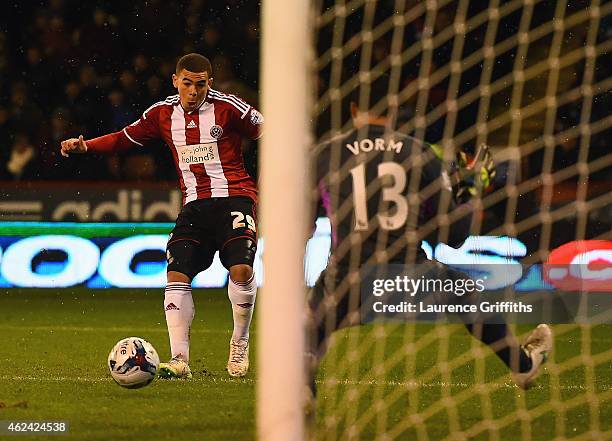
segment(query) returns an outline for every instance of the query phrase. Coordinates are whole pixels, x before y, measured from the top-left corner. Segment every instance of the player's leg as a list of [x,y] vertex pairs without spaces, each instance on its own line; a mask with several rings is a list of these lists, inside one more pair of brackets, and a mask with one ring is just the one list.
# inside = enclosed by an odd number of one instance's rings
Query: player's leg
[[231,266],[229,271],[228,296],[232,305],[234,326],[232,336],[232,340],[236,341],[249,338],[249,330],[253,312],[256,296],[257,287],[255,282],[253,268],[246,264],[237,264]]
[[[307,373],[307,384],[309,392],[306,396],[308,401],[316,399],[316,385],[315,381],[319,363],[327,351],[330,337],[335,331],[352,326],[357,326],[361,324],[361,299],[359,287],[359,283],[349,284],[344,271],[340,271],[332,265],[323,271],[315,284],[309,291],[307,297],[306,332],[307,340],[305,356],[305,369]],[[308,414],[313,408],[312,403],[306,402],[305,409]]]
[[227,368],[230,375],[234,377],[242,377],[248,372],[249,364],[249,331],[255,304],[257,287],[252,266],[256,250],[256,243],[248,239],[239,239],[229,242],[221,253],[222,262],[229,268],[228,295],[232,307],[233,325],[233,330],[230,344]]
[[[532,361],[521,347],[518,341],[509,328],[506,323],[481,323],[477,324],[467,324],[465,325],[471,335],[491,348],[501,361],[505,363],[512,372],[525,372],[531,369],[532,365]],[[503,322],[503,320],[500,316],[496,321]]]
[[[527,389],[539,373],[540,367],[547,359],[548,355],[552,349],[552,332],[549,326],[544,324],[539,325],[529,336],[522,346],[505,323],[486,323],[484,324],[466,324],[468,331],[476,338],[490,347],[495,353],[509,368],[517,385],[523,389]],[[503,319],[499,318],[498,322],[503,322]]]
[[[324,304],[326,296],[325,291],[325,284],[326,270],[324,270],[313,287],[309,290],[307,295],[306,326],[306,347],[304,357],[304,363],[306,375],[307,387],[307,393],[305,393],[305,411],[307,415],[311,415],[315,409],[314,402],[316,399],[316,378],[319,364],[327,349],[328,338],[330,333],[326,327],[327,319],[326,321],[327,311]],[[333,322],[336,323],[335,316]]]
[[306,382],[303,395],[304,401],[303,406],[304,412],[308,426],[313,427],[315,422],[316,400],[317,393],[316,380],[319,364],[327,349],[328,334],[323,322],[322,315],[323,304],[325,297],[325,291],[324,282],[326,270],[324,270],[313,287],[308,291],[307,295],[305,324],[306,340],[306,346],[304,354],[304,367],[306,375]]
[[191,284],[192,279],[197,271],[191,267],[198,257],[198,244],[191,240],[181,239],[173,241],[171,239],[168,244],[167,251],[168,264],[167,281],[164,298],[164,308],[170,343],[171,353],[171,360],[167,363],[160,363],[160,376],[170,378],[191,378],[191,371],[189,367],[190,329],[195,313]]
[[522,345],[524,351],[532,361],[530,369],[525,371],[513,372],[512,375],[515,382],[518,386],[524,389],[528,389],[539,374],[541,366],[546,362],[550,353],[553,349],[553,334],[551,328],[545,324],[540,324],[533,330]]
[[168,330],[172,357],[169,363],[160,363],[160,377],[191,378],[191,371],[189,367],[190,345],[190,330],[195,312],[191,284],[192,280],[198,272],[210,266],[214,253],[214,248],[202,242],[202,235],[197,228],[199,215],[192,207],[186,206],[177,220],[177,224],[170,236],[167,247],[167,284],[164,297],[164,308]]
[[[539,325],[522,346],[520,344],[507,324],[503,316],[496,315],[492,317],[488,317],[484,323],[465,323],[466,327],[472,336],[488,346],[510,370],[516,383],[522,388],[528,388],[539,372],[540,367],[546,360],[547,355],[552,349],[552,333],[547,325]],[[435,268],[443,277],[449,279],[461,279],[470,277],[463,273],[436,263]],[[479,297],[469,296],[455,296],[454,300],[458,302],[474,302]],[[461,316],[465,320],[466,316]]]
[[308,291],[307,298],[306,331],[307,332],[306,359],[307,371],[315,376],[317,366],[320,360],[324,355],[327,349],[328,338],[336,328],[337,319],[346,315],[346,311],[342,311],[336,307],[331,308],[326,305],[330,304],[326,300],[330,295],[326,293],[325,284],[325,280],[327,276],[327,269],[321,273],[313,287]]
[[172,358],[179,358],[187,362],[189,361],[189,330],[195,313],[193,300],[191,290],[191,278],[184,273],[176,271],[169,271],[167,274],[167,283],[164,295],[164,308],[170,341]]
[[248,372],[249,364],[249,331],[253,313],[256,296],[257,287],[252,267],[244,264],[238,264],[230,267],[230,275],[228,283],[228,296],[231,302],[233,319],[233,330],[231,339],[227,367],[229,374],[234,377],[242,377]]
[[[552,335],[548,326],[542,325],[536,333],[531,336],[531,344],[520,345],[518,341],[507,324],[503,316],[497,315],[486,318],[486,322],[472,323],[466,320],[471,316],[460,314],[468,331],[474,337],[488,346],[509,369],[518,385],[526,389],[537,375],[541,365],[546,359],[546,355],[552,348]],[[440,263],[434,263],[432,275],[439,279],[457,280],[462,279],[469,279],[468,275]],[[453,301],[458,303],[475,302],[482,299],[474,295],[453,296]]]
[[317,358],[321,358],[326,353],[329,338],[334,331],[348,327],[360,325],[362,321],[361,316],[361,308],[360,283],[349,283],[347,272],[330,265],[320,275],[307,297],[307,318],[309,336],[308,343],[308,350],[317,354]]
[[164,308],[171,350],[171,360],[167,363],[160,363],[159,373],[161,377],[170,378],[191,378],[192,374],[189,365],[190,330],[195,311],[192,295],[191,282],[193,277],[185,266],[185,262],[190,261],[195,253],[196,244],[189,240],[183,239],[168,243],[167,250],[168,267],[167,278],[167,283],[164,296]]
[[228,295],[232,307],[233,325],[227,368],[230,375],[234,377],[242,377],[248,372],[249,364],[249,331],[255,304],[257,287],[254,275],[253,264],[257,247],[254,204],[250,199],[242,198],[228,198],[220,228],[220,236],[223,241],[220,251],[221,262],[229,270]]

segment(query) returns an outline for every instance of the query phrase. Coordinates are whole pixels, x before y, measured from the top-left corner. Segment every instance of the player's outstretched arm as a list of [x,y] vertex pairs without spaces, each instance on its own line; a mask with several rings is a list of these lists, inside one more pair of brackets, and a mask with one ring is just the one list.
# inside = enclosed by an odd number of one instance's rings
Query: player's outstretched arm
[[111,154],[127,150],[136,146],[142,147],[148,140],[160,138],[160,134],[158,118],[160,107],[159,105],[154,105],[145,111],[140,119],[126,127],[122,130],[85,141],[82,135],[77,138],[71,138],[61,142],[61,146],[60,153],[67,158],[71,152],[80,153],[91,152],[105,154]]
[[121,131],[105,135],[85,141],[82,135],[77,138],[71,138],[61,142],[61,154],[66,157],[71,153],[79,153],[92,152],[105,154],[109,154],[124,151],[136,145],[142,146],[142,144],[135,141],[126,134],[126,129]]
[[87,152],[88,148],[87,144],[84,140],[82,134],[77,138],[71,138],[67,140],[61,141],[61,147],[60,152],[63,157],[68,157],[70,153],[83,153]]

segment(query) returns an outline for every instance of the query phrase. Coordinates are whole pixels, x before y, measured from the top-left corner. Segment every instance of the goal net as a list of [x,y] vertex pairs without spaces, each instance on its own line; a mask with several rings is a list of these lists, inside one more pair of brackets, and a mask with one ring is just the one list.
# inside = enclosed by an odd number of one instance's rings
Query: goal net
[[[354,248],[371,257],[389,255],[397,241],[404,241],[433,258],[461,263],[480,255],[491,263],[521,263],[521,274],[513,285],[530,286],[556,297],[558,289],[543,278],[544,264],[603,264],[604,291],[612,291],[609,271],[612,233],[612,114],[612,61],[612,2],[544,0],[501,1],[435,0],[313,0],[311,28],[315,54],[311,71],[314,100],[312,111],[313,139],[333,147],[326,161],[335,180],[352,182],[350,201],[336,201],[339,210],[333,214],[332,228],[347,222],[357,229],[377,224],[385,232],[376,235],[372,249],[355,242],[333,244],[338,260],[348,255],[344,278],[358,277],[362,258],[354,258]],[[338,325],[328,320],[329,345],[316,374],[317,400],[311,436],[319,440],[434,440],[489,439],[493,440],[608,439],[612,438],[612,338],[609,312],[603,310],[597,321],[551,319],[555,345],[541,376],[529,391],[518,389],[504,365],[486,345],[471,337],[461,324],[417,323],[405,320],[355,320],[358,325],[335,331]],[[457,157],[476,158],[479,147],[487,144],[496,170],[468,191],[464,206],[469,206],[469,239],[462,249],[448,246],[453,224],[463,221],[466,213],[443,198],[429,225],[429,235],[393,235],[396,226],[411,223],[413,196],[426,191],[419,181],[425,174],[420,169],[401,185],[390,167],[393,178],[370,188],[358,167],[343,167],[342,150],[395,150],[385,134],[370,143],[334,146],[335,141],[354,128],[361,111],[351,112],[351,101],[356,109],[366,103],[369,118],[382,118],[387,131],[392,129],[428,144],[442,163],[458,163]],[[358,199],[377,192],[388,192],[375,213]],[[509,326],[521,341],[535,325],[514,322]],[[335,287],[342,294],[350,295],[352,280],[338,280]]]

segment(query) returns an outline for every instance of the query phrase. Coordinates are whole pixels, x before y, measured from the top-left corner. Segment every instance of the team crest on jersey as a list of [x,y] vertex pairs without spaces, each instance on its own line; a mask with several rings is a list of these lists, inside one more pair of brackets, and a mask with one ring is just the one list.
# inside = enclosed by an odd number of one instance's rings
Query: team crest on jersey
[[213,125],[210,130],[210,134],[213,138],[218,139],[222,136],[223,132],[223,128],[219,125]]
[[263,115],[258,111],[254,109],[253,109],[250,116],[250,120],[252,124],[257,125],[263,124],[264,120]]

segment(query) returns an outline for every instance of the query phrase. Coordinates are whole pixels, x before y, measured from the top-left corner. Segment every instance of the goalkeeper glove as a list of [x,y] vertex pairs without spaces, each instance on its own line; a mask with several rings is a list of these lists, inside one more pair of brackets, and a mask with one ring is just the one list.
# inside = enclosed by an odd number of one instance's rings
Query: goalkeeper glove
[[456,197],[459,203],[466,203],[470,198],[481,194],[490,190],[496,174],[495,168],[495,164],[491,156],[490,150],[488,146],[483,144],[477,150],[475,155],[471,160],[464,151],[459,152],[457,160],[457,166],[459,174],[459,182]]

